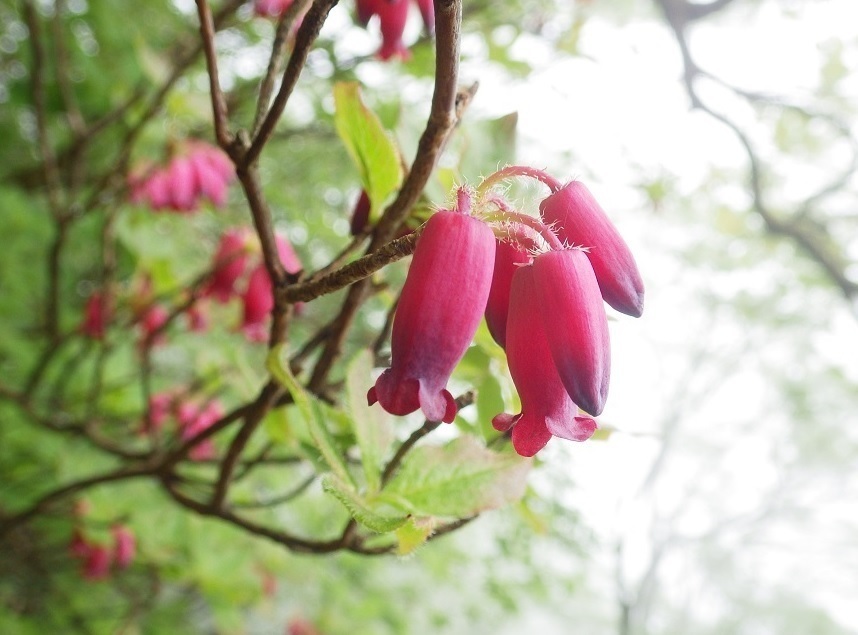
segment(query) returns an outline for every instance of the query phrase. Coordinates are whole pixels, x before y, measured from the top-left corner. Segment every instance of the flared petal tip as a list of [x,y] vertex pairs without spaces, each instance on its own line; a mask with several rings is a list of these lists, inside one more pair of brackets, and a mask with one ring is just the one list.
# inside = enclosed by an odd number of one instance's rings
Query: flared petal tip
[[420,407],[428,421],[436,422],[441,421],[445,423],[452,423],[457,413],[458,408],[451,394],[445,389],[438,391],[433,391],[424,387],[423,382],[419,382],[420,386],[418,396]]
[[552,435],[568,440],[579,442],[585,441],[592,437],[598,427],[597,423],[593,418],[586,416],[576,416],[570,420],[557,421],[548,419],[546,423],[548,429]]
[[522,413],[512,430],[511,436],[513,447],[518,454],[523,457],[532,457],[546,446],[552,435],[546,426],[544,420],[538,417],[528,416]]

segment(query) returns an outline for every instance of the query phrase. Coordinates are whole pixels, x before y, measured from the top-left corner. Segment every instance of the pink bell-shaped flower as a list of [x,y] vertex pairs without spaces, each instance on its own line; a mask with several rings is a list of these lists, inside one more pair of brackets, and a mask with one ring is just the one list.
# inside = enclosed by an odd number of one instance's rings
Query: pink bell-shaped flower
[[595,275],[585,252],[579,248],[542,253],[533,259],[533,280],[542,318],[542,323],[554,363],[562,382],[573,401],[589,414],[596,416],[602,412],[608,391],[610,368],[610,346],[607,320]]
[[597,426],[592,418],[578,415],[578,408],[567,392],[558,374],[542,324],[540,299],[535,288],[533,266],[517,267],[512,280],[506,336],[506,349],[509,369],[522,403],[522,412],[516,415],[500,414],[491,421],[496,429],[505,430],[512,428],[512,443],[517,453],[525,457],[533,456],[546,445],[552,435],[576,441],[583,441],[591,437]]
[[103,545],[91,544],[85,558],[83,566],[83,578],[90,581],[96,581],[106,579],[109,575],[112,562],[112,553],[110,549]]
[[465,213],[441,211],[431,217],[419,239],[395,315],[392,332],[392,366],[385,370],[367,394],[370,405],[378,401],[385,410],[395,415],[404,415],[421,409],[428,420],[450,422],[454,419],[457,409],[453,398],[446,388],[447,381],[470,344],[483,313],[488,297],[495,254],[495,240],[491,229],[483,222]]
[[136,540],[132,531],[127,527],[123,525],[114,525],[112,531],[114,542],[113,559],[118,569],[122,569],[127,568],[132,562],[136,554]]
[[223,234],[214,257],[213,270],[210,280],[205,290],[204,295],[210,296],[219,302],[226,303],[236,294],[235,285],[245,272],[249,256],[249,243],[251,236],[250,230],[246,228],[233,228]]
[[402,40],[408,16],[409,5],[408,0],[380,0],[375,7],[376,12],[379,17],[382,40],[382,44],[378,54],[380,59],[387,60],[395,56],[405,59],[409,57],[410,53]]
[[599,286],[603,300],[619,312],[638,318],[643,313],[644,298],[644,285],[635,261],[627,245],[601,207],[583,183],[573,180],[542,201],[540,205],[540,212],[545,223],[552,226],[560,239],[571,246],[585,247]]
[[267,335],[265,325],[266,320],[274,306],[271,279],[263,263],[261,263],[251,271],[248,281],[247,288],[243,296],[243,315],[241,328],[248,340],[256,342],[265,341]]
[[80,332],[85,336],[94,339],[100,340],[104,338],[111,311],[109,298],[104,292],[94,292],[87,301],[84,311],[84,317],[80,327]]
[[505,241],[497,241],[496,254],[491,288],[487,303],[485,315],[488,328],[493,338],[501,347],[505,346],[507,326],[507,318],[510,305],[510,293],[513,276],[520,266],[529,262],[531,258],[528,253],[516,245]]
[[257,16],[270,17],[278,17],[288,9],[294,0],[255,0],[254,5],[254,11]]

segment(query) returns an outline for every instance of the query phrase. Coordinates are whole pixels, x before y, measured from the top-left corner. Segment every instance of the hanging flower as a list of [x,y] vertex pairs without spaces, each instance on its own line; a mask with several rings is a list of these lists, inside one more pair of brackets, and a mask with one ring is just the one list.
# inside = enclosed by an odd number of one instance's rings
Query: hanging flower
[[583,183],[573,180],[542,201],[540,205],[540,212],[545,223],[552,225],[560,239],[571,246],[585,247],[599,286],[604,301],[618,311],[637,318],[642,314],[644,301],[644,286],[634,258],[627,245],[601,207]]
[[195,212],[203,199],[207,199],[217,207],[225,205],[229,181],[234,177],[234,168],[228,157],[219,149],[201,141],[190,141],[184,143],[179,151],[165,167],[147,167],[132,174],[129,178],[130,197],[133,203],[146,204],[156,211],[167,210],[183,213]]
[[546,445],[552,435],[576,441],[584,441],[592,435],[597,426],[592,418],[578,415],[578,408],[565,389],[556,368],[542,323],[542,308],[536,289],[533,266],[521,266],[515,272],[511,283],[509,318],[506,327],[506,351],[510,373],[521,400],[522,410],[518,415],[500,414],[491,421],[497,430],[512,430],[511,436],[514,449],[522,456],[533,456]]
[[607,319],[594,273],[585,252],[580,249],[566,249],[541,254],[534,258],[532,278],[540,310],[541,320],[554,363],[569,396],[593,417],[601,413],[607,396],[610,370],[610,349]]
[[456,414],[456,405],[446,386],[449,377],[471,342],[487,302],[495,253],[495,241],[491,229],[483,222],[465,213],[441,211],[431,217],[419,239],[395,315],[392,332],[392,366],[385,370],[367,394],[370,405],[378,401],[385,410],[393,414],[404,415],[421,409],[428,420],[451,422]]
[[80,327],[80,332],[85,336],[94,339],[100,340],[104,338],[111,313],[110,298],[104,292],[96,291],[88,298],[84,311],[84,317]]
[[124,569],[130,566],[136,554],[136,539],[132,531],[127,527],[123,525],[115,525],[111,528],[114,541],[113,555],[113,559],[118,569]]
[[489,331],[493,338],[501,347],[505,346],[508,313],[510,305],[510,293],[514,273],[524,264],[528,263],[531,259],[530,255],[517,245],[506,241],[498,241],[496,247],[496,254],[492,282],[485,313],[486,320]]
[[236,284],[245,272],[249,260],[252,237],[252,232],[248,227],[228,229],[221,237],[213,262],[211,278],[204,291],[204,295],[209,296],[221,303],[227,303],[236,293]]

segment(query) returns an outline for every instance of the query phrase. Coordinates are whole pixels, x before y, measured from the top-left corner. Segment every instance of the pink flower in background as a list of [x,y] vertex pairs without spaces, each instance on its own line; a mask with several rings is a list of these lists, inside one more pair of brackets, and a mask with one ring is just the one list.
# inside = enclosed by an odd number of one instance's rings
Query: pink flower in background
[[453,398],[446,388],[450,375],[470,344],[486,306],[490,287],[495,254],[495,241],[492,231],[485,223],[465,213],[441,211],[431,217],[418,241],[393,322],[391,367],[385,370],[368,393],[368,403],[378,403],[391,414],[404,415],[421,409],[428,420],[452,422],[457,409]]
[[[406,60],[410,57],[410,53],[402,38],[406,27],[410,4],[409,0],[356,0],[357,20],[361,25],[367,26],[373,16],[378,16],[382,39],[382,44],[378,52],[378,57],[384,61],[396,57]],[[433,34],[435,25],[434,4],[432,0],[416,0],[419,9],[425,25],[427,33]]]
[[250,274],[246,290],[242,298],[243,302],[243,314],[241,328],[248,340],[255,342],[265,341],[267,337],[266,325],[267,319],[274,306],[274,302],[271,279],[263,263],[259,263]]
[[561,380],[556,368],[542,323],[542,306],[536,290],[533,266],[523,266],[516,269],[511,286],[509,315],[506,334],[506,351],[510,373],[521,400],[522,410],[518,415],[501,414],[492,419],[493,426],[499,430],[511,430],[512,445],[518,454],[528,457],[533,456],[546,445],[552,435],[576,441],[584,441],[592,435],[597,426],[592,418],[578,415],[578,406],[572,401]]
[[292,4],[294,0],[255,0],[254,5],[254,11],[257,16],[270,17],[278,17],[288,9]]
[[83,575],[84,579],[91,581],[103,580],[109,576],[112,563],[112,553],[110,549],[103,545],[92,545],[87,554],[84,562]]
[[[260,259],[257,265],[251,270],[246,289],[242,297],[243,305],[243,316],[240,328],[248,340],[255,342],[263,342],[268,338],[267,325],[268,317],[274,307],[273,289],[272,282],[264,263]],[[284,235],[277,233],[275,237],[278,254],[285,270],[289,273],[297,273],[302,269],[302,265],[292,245]]]
[[185,213],[196,211],[204,198],[217,207],[224,205],[227,197],[228,184],[234,176],[234,169],[230,160],[220,149],[200,141],[190,141],[185,143],[179,152],[165,167],[150,167],[142,171],[138,170],[129,177],[130,199],[136,204],[146,204],[156,211],[167,210]]
[[163,306],[159,304],[154,304],[147,308],[144,312],[139,321],[140,332],[140,341],[139,343],[141,348],[158,345],[162,344],[166,342],[166,337],[162,329],[169,319],[169,311]]
[[169,417],[172,415],[177,403],[178,395],[176,391],[171,390],[153,394],[149,399],[148,421],[151,426],[151,431],[158,431],[163,427]]
[[583,183],[573,180],[542,201],[540,205],[540,212],[544,221],[553,226],[559,238],[571,246],[585,247],[604,301],[618,311],[633,317],[640,317],[643,311],[644,297],[644,286],[634,258],[627,245],[601,207]]
[[[177,419],[180,427],[182,440],[186,441],[196,436],[208,428],[223,416],[223,409],[219,401],[212,400],[203,405],[192,402],[185,402],[179,405],[177,413]],[[210,438],[199,443],[192,448],[188,456],[195,461],[211,459],[215,458],[216,452],[213,442]]]
[[371,207],[371,203],[366,190],[361,190],[361,193],[357,201],[353,210],[350,222],[350,231],[352,236],[358,236],[364,231],[369,221]]
[[207,311],[201,303],[198,301],[190,305],[185,312],[188,327],[191,332],[204,332],[208,330],[209,323]]
[[112,530],[114,543],[113,554],[113,560],[119,569],[127,568],[132,562],[136,554],[136,539],[132,531],[127,527],[123,525],[113,525]]
[[221,237],[214,259],[211,278],[203,294],[209,296],[222,303],[228,302],[236,293],[236,284],[245,272],[248,264],[253,235],[248,227],[228,229]]
[[88,298],[84,311],[84,317],[80,328],[80,332],[87,337],[100,340],[104,338],[111,313],[110,298],[104,292],[96,291]]
[[380,0],[376,5],[376,13],[379,17],[382,40],[382,44],[378,53],[380,59],[387,60],[395,56],[405,59],[410,58],[410,53],[402,40],[408,16],[409,4],[408,0]]

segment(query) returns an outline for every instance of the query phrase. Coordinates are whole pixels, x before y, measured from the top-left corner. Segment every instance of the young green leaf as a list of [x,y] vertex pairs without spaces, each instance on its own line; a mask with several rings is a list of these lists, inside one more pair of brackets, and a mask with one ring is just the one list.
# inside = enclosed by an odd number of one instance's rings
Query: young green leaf
[[292,374],[287,364],[281,362],[281,352],[285,345],[281,344],[272,349],[266,360],[266,366],[273,378],[281,384],[290,394],[305,420],[314,443],[320,452],[330,470],[345,482],[353,484],[353,479],[347,468],[341,453],[327,427],[324,411],[318,399],[305,391]]
[[382,494],[389,501],[402,507],[414,515],[428,516],[466,517],[516,501],[523,495],[531,461],[510,453],[497,453],[482,446],[473,436],[462,436],[443,446],[425,446],[415,449]]
[[376,533],[387,533],[396,529],[404,524],[410,517],[406,514],[399,514],[391,515],[377,510],[358,493],[353,486],[332,474],[328,474],[323,478],[322,483],[323,490],[331,494],[341,502],[358,522]]
[[373,365],[371,351],[365,350],[355,356],[348,368],[346,378],[347,405],[353,421],[355,434],[361,454],[362,463],[367,485],[367,489],[370,494],[377,492],[380,488],[383,461],[387,454],[394,437],[391,421],[391,416],[380,408],[372,408],[367,405],[366,392],[369,385]]
[[377,220],[385,200],[400,186],[402,179],[402,169],[396,145],[382,125],[375,113],[368,109],[361,99],[359,85],[355,82],[341,82],[334,85],[335,114],[334,118],[337,131],[359,172],[363,187],[371,202],[370,220]]

